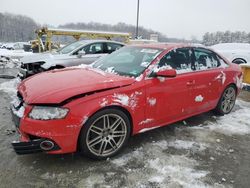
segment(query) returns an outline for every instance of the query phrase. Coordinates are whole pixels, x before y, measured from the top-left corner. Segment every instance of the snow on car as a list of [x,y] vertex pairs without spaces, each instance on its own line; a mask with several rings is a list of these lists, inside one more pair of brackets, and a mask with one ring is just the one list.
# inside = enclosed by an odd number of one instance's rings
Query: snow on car
[[32,55],[34,53],[30,52],[26,52],[23,50],[22,49],[14,50],[0,49],[0,57],[5,57],[13,59],[17,59],[18,60],[26,56]]
[[220,53],[230,61],[237,64],[250,64],[250,44],[248,43],[222,43],[218,44],[211,46],[211,48]]
[[[128,46],[100,59],[92,65],[92,68],[70,68],[45,72],[24,80],[19,86],[17,96],[19,104],[12,107],[12,113],[14,121],[21,135],[20,140],[12,143],[16,153],[21,154],[40,152],[46,152],[51,154],[68,153],[75,152],[79,150],[87,156],[96,159],[105,159],[113,156],[120,152],[127,142],[131,135],[151,130],[207,111],[214,110],[219,114],[229,114],[234,106],[236,98],[241,88],[237,87],[237,80],[241,80],[242,74],[240,67],[227,61],[214,52],[206,48],[182,44],[151,44],[147,45]],[[22,118],[16,115],[20,108],[25,108]],[[147,68],[143,62],[149,62]],[[104,72],[111,67],[112,71]],[[164,80],[157,79],[164,76]],[[136,79],[141,75],[141,79]]]
[[59,69],[71,66],[75,66],[83,64],[90,64],[102,57],[113,52],[118,49],[124,46],[124,44],[118,42],[106,40],[80,40],[67,45],[60,49],[56,52],[51,53],[47,52],[40,54],[35,54],[31,56],[22,58],[21,61],[22,63],[19,76],[22,78],[25,78],[35,74],[49,70],[55,69]]

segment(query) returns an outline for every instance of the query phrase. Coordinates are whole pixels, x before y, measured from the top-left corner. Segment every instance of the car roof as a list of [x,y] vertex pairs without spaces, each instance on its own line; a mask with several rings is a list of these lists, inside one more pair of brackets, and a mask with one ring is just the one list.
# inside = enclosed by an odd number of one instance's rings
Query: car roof
[[83,39],[79,41],[84,41],[85,44],[88,44],[98,42],[108,42],[120,44],[124,45],[124,43],[116,41],[110,40],[97,40],[99,39],[95,40],[94,39],[90,40],[89,39],[87,40]]
[[133,46],[147,48],[152,48],[156,49],[169,50],[174,48],[189,47],[202,47],[206,48],[205,46],[199,45],[188,43],[154,43],[150,44],[133,44],[129,46]]

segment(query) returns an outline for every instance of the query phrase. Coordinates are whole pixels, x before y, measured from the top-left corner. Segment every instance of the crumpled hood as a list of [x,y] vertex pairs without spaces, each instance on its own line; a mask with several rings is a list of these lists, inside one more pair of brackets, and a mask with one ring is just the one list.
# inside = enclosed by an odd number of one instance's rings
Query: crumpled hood
[[31,77],[25,80],[19,85],[18,90],[21,94],[27,104],[58,104],[70,98],[81,94],[113,88],[132,84],[136,79],[131,78],[108,73],[103,72],[99,70],[87,68],[67,68],[69,69],[55,70],[41,73]]

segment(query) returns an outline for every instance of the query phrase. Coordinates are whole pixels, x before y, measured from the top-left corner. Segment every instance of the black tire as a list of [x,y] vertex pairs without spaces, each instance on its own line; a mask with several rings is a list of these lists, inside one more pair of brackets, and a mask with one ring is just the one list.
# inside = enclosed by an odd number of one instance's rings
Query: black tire
[[121,150],[127,143],[130,136],[131,127],[129,119],[125,113],[117,109],[105,109],[98,112],[88,119],[88,120],[82,128],[79,139],[79,148],[81,153],[90,158],[95,159],[102,160],[113,156],[118,154]]
[[246,64],[246,61],[244,59],[236,58],[238,59],[234,59],[232,62],[232,63],[240,65],[238,64]]
[[236,89],[234,85],[229,85],[223,92],[219,101],[214,111],[217,115],[222,115],[227,114],[231,112],[235,104],[236,98]]

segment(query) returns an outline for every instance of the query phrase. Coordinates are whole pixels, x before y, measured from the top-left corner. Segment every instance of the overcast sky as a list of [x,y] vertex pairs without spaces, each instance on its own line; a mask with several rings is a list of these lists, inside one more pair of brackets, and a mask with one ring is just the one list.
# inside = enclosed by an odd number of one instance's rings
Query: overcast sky
[[[139,25],[161,32],[169,37],[185,38],[190,39],[193,35],[200,39],[205,32],[224,31],[228,30],[237,31],[235,30],[250,32],[250,0],[167,0],[140,0],[140,16]],[[26,15],[32,18],[37,22],[41,24],[51,24],[56,26],[60,24],[64,24],[70,22],[98,22],[102,23],[115,24],[119,22],[123,22],[136,25],[136,14],[137,0],[44,0],[40,1],[32,0],[0,0],[0,12],[8,12],[10,13]]]

